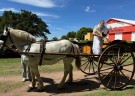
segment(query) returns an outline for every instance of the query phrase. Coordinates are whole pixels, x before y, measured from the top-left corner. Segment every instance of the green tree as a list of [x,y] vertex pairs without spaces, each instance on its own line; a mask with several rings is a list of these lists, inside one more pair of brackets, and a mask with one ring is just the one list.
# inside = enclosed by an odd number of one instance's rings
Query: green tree
[[84,34],[85,36],[88,32],[92,32],[94,30],[91,28],[82,27],[81,29],[77,31],[76,36],[77,40],[84,40]]
[[57,41],[59,39],[57,37],[53,37],[52,40]]
[[63,39],[67,39],[69,38],[65,35],[64,35],[60,38]]
[[67,34],[67,38],[75,38],[76,36],[76,32],[72,31],[73,32],[68,32]]
[[2,15],[1,17],[0,15],[0,32],[4,32],[3,31],[5,24],[6,26],[10,26],[10,27],[26,31],[31,34],[37,36],[41,36],[46,37],[44,33],[45,32],[50,33],[48,29],[46,28],[48,27],[46,23],[40,18],[35,14],[34,14],[31,12],[25,10],[21,10],[21,12],[19,13],[15,13],[11,11],[4,11]]
[[72,31],[70,32],[69,32],[65,35],[61,36],[61,39],[65,39],[74,38],[76,37],[76,32]]

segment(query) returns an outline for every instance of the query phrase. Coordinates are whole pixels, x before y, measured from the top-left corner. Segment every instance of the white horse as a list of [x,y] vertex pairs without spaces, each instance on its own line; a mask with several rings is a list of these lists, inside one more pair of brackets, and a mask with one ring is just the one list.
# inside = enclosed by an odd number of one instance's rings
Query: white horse
[[[38,69],[39,63],[41,59],[41,54],[25,54],[26,51],[27,52],[33,52],[40,53],[42,48],[40,47],[45,47],[45,53],[52,53],[57,54],[57,53],[68,54],[79,54],[79,49],[77,45],[70,42],[71,41],[65,40],[56,41],[48,42],[44,45],[46,46],[41,46],[41,44],[40,43],[36,43],[36,41],[35,37],[24,31],[11,28],[8,27],[4,29],[3,36],[5,38],[0,38],[4,41],[4,45],[10,48],[10,46],[15,45],[20,53],[23,52],[24,52],[24,54],[20,54],[22,55],[21,58],[25,64],[29,66],[32,74],[32,82],[31,84],[32,88],[35,88],[36,84],[35,76],[36,77],[38,81],[37,88],[38,90],[42,90],[43,86],[43,82],[41,78],[40,79],[40,74]],[[69,78],[68,78],[67,82],[72,82],[73,78],[72,70],[73,68],[71,64],[74,59],[73,55],[72,57],[58,54],[58,55],[50,55],[44,54],[42,60],[42,65],[49,65],[56,64],[58,61],[63,60],[64,66],[64,75],[59,85],[58,86],[59,88],[63,88],[66,80],[67,75],[69,74]],[[76,61],[75,63],[77,68],[80,68],[80,57],[78,56],[74,58],[76,59]]]

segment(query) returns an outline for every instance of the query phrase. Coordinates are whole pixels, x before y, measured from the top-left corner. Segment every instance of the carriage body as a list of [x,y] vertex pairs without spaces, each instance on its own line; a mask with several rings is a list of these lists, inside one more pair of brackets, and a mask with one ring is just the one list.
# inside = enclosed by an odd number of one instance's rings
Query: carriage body
[[[82,72],[88,75],[98,74],[99,79],[102,85],[103,84],[106,88],[114,90],[119,89],[125,88],[130,82],[132,79],[134,75],[135,69],[135,59],[134,55],[135,49],[134,50],[135,42],[128,42],[120,40],[115,40],[109,43],[105,43],[104,42],[102,51],[103,50],[101,55],[93,55],[91,50],[90,53],[85,52],[81,51],[82,56],[81,55],[82,63],[80,69]],[[90,42],[89,45],[87,44],[85,44],[80,47],[82,51],[82,49],[85,47],[83,46],[91,46],[88,48],[92,48],[92,42]]]

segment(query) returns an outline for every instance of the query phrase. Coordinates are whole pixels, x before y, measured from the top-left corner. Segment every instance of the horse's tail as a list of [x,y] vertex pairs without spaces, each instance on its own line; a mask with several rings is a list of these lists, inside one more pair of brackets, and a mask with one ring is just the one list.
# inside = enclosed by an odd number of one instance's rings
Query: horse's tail
[[80,56],[76,56],[75,59],[75,64],[78,70],[79,68],[80,70],[81,62]]
[[80,51],[78,45],[75,44],[74,46],[74,50],[76,50],[75,55],[76,53],[75,60],[75,64],[78,70],[79,68],[80,70],[81,62],[80,55]]

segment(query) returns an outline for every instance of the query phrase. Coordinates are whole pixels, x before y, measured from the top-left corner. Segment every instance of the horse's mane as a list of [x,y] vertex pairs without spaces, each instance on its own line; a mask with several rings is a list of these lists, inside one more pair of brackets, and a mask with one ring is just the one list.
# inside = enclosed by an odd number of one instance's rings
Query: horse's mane
[[25,42],[32,43],[36,42],[36,38],[32,35],[25,31],[11,28],[8,28],[10,32],[11,35],[15,37],[14,38],[18,39]]

